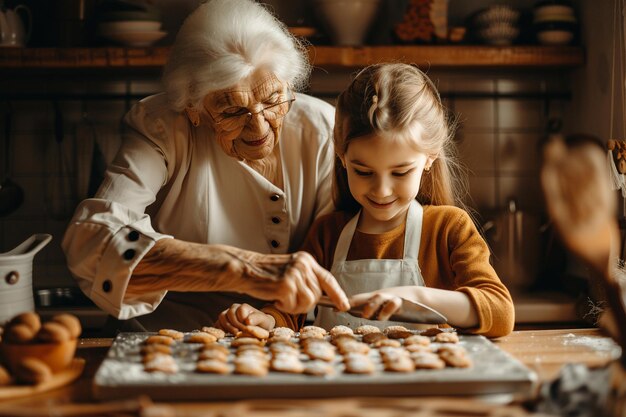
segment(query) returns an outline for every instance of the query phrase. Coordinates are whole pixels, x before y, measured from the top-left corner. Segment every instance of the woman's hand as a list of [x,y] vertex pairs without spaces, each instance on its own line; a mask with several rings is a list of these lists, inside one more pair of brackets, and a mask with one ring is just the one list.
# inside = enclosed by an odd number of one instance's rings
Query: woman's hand
[[339,311],[346,311],[350,307],[348,299],[332,274],[318,264],[316,260],[307,252],[300,251],[289,255],[269,255],[255,254],[251,260],[243,264],[244,269],[241,274],[243,278],[241,282],[243,287],[241,291],[261,299],[273,301],[278,309],[289,314],[303,314],[314,308],[320,296],[324,293],[332,300]]
[[362,313],[362,317],[366,319],[388,320],[392,314],[396,312],[402,305],[402,300],[400,297],[390,293],[381,292],[360,293],[350,297],[350,303],[352,307],[363,306]]
[[267,339],[269,336],[269,330],[272,330],[275,324],[274,318],[270,315],[264,313],[246,303],[242,304],[234,304],[228,309],[219,314],[217,325],[225,331],[234,334],[241,332],[248,333],[260,339]]

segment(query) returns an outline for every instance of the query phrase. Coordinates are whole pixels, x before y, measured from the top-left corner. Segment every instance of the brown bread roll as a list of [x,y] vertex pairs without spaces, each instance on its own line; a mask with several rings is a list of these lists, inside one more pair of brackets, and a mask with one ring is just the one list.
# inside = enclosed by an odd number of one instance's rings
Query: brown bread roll
[[21,324],[27,325],[28,327],[32,329],[33,333],[37,333],[41,327],[41,323],[39,315],[37,313],[30,311],[32,312],[27,312],[19,314],[11,319],[7,327],[10,327],[14,325]]
[[9,343],[14,343],[21,344],[30,342],[35,337],[36,333],[29,325],[21,323],[13,324],[6,328],[4,339]]
[[63,324],[54,321],[50,321],[43,324],[40,331],[37,334],[37,339],[43,342],[48,343],[58,343],[67,341],[71,339],[70,332]]
[[17,380],[22,383],[29,384],[39,384],[48,380],[52,377],[52,373],[49,367],[41,360],[34,358],[25,358],[17,366],[15,374]]
[[0,366],[0,386],[4,386],[9,385],[12,383],[12,378],[10,374],[6,368],[1,365]]
[[82,330],[81,325],[79,320],[76,316],[69,314],[60,314],[52,317],[51,321],[56,322],[61,324],[67,328],[70,334],[71,339],[77,339],[80,335]]

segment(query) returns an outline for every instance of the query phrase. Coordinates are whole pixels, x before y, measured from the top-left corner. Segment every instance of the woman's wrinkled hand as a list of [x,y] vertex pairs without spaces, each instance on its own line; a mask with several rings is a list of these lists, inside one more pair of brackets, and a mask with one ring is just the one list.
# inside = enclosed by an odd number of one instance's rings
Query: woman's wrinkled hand
[[240,305],[236,303],[220,314],[216,325],[225,331],[236,335],[237,333],[242,332],[250,334],[259,339],[267,339],[269,336],[269,331],[273,329],[275,322],[273,317],[245,303]]
[[362,306],[362,317],[366,319],[386,320],[402,306],[402,300],[400,297],[393,294],[382,292],[370,292],[353,295],[349,300],[352,307]]
[[315,307],[320,296],[324,293],[332,300],[339,311],[345,311],[349,309],[349,300],[331,273],[319,265],[312,255],[303,251],[299,251],[292,254],[280,255],[265,255],[257,254],[249,263],[245,264],[245,269],[242,274],[244,278],[242,282],[243,287],[241,291],[261,299],[273,301],[276,307],[283,312],[291,314],[300,314],[308,312]]

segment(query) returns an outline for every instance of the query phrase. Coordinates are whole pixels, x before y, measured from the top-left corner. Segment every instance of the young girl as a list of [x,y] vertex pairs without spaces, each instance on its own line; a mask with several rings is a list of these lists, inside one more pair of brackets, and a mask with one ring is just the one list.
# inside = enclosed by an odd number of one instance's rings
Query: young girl
[[[352,327],[364,324],[388,326],[390,322],[364,320],[368,318],[386,319],[398,309],[402,298],[423,303],[437,310],[447,317],[449,324],[464,331],[496,338],[511,333],[514,323],[514,310],[511,297],[489,262],[489,249],[460,201],[458,184],[450,157],[453,145],[445,109],[436,89],[427,76],[414,66],[403,64],[378,64],[363,69],[338,99],[334,132],[335,168],[334,198],[337,211],[322,217],[313,225],[303,249],[312,254],[321,265],[330,270],[351,300],[351,306],[363,305],[363,320],[328,308],[318,307],[315,324],[328,329],[340,323]],[[276,326],[299,328],[305,318],[289,316],[269,306],[260,311],[245,305],[234,305],[220,316],[220,325],[228,331],[270,329]]]

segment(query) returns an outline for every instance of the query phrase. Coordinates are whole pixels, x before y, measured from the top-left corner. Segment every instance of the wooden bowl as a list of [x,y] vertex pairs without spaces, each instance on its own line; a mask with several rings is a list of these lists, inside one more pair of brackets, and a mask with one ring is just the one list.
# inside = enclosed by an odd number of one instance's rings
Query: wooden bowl
[[70,364],[74,356],[77,345],[77,338],[63,342],[57,343],[44,343],[16,344],[4,342],[0,343],[0,352],[2,360],[13,373],[21,360],[30,357],[38,359],[42,361],[48,365],[53,373],[61,371],[67,368]]

